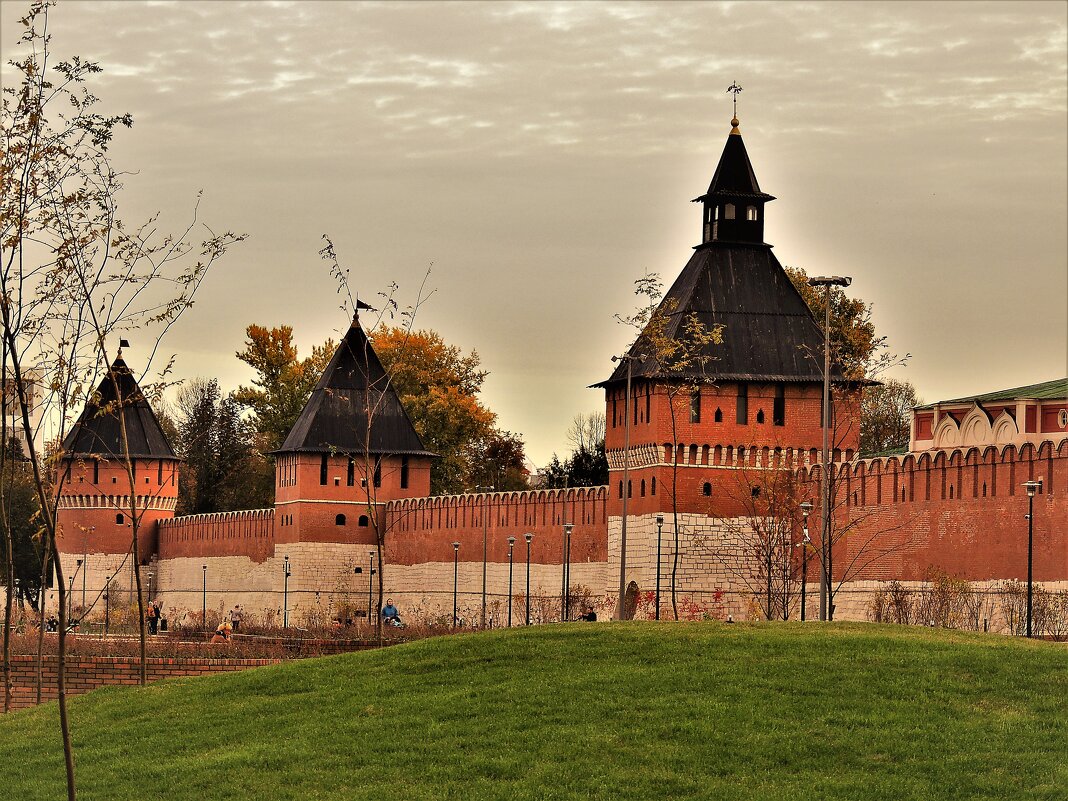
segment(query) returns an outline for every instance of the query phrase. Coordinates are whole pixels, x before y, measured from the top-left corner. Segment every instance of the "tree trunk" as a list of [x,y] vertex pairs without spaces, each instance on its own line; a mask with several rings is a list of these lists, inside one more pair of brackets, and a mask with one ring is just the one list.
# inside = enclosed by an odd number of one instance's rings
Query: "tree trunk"
[[35,664],[36,702],[39,706],[42,702],[42,666],[45,620],[45,606],[47,578],[49,574],[51,550],[46,546],[43,550],[41,581],[41,587],[38,598],[38,637]]
[[54,536],[50,538],[57,579],[59,608],[58,613],[57,696],[60,715],[61,734],[64,752],[67,783],[67,791],[68,801],[76,801],[75,769],[66,700],[66,663],[66,642],[68,621],[66,612],[67,596],[63,573]]

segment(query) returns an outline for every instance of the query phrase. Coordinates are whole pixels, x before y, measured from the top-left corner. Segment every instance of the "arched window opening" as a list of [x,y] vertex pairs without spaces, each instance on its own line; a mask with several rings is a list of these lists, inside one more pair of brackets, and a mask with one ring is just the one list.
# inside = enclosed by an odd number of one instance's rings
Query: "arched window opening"
[[656,489],[657,483],[655,475],[651,480],[651,495],[654,496],[656,495]]
[[400,487],[403,489],[407,489],[409,485],[409,457],[403,456],[401,461],[400,478]]
[[627,485],[627,497],[630,498],[632,497],[632,481],[628,480]]
[[642,478],[640,486],[640,496],[645,498],[646,494],[646,480]]
[[369,518],[365,515],[361,515],[358,519],[358,527],[369,527]]
[[347,471],[346,484],[350,487],[354,486],[355,482],[355,461],[350,457],[347,462]]
[[346,526],[346,516],[343,514],[337,514],[335,520],[335,524],[338,526]]
[[759,498],[761,493],[761,488],[758,486],[756,486],[751,488],[751,496],[754,498]]
[[690,423],[700,423],[701,415],[701,396],[699,388],[692,391],[690,401]]
[[162,459],[158,462],[157,479],[157,483],[162,486],[163,483],[163,469],[164,463]]
[[986,482],[984,482],[982,488],[982,496],[985,497],[987,496],[987,486]]
[[735,220],[735,208],[734,204],[729,203],[724,205],[724,220]]
[[325,453],[321,455],[320,474],[320,484],[324,486],[328,484],[328,455]]
[[717,408],[714,415],[714,421],[717,423],[721,423],[723,420],[723,414],[721,408]]
[[756,206],[747,206],[747,221],[758,221],[758,212]]
[[94,460],[93,465],[93,483],[95,484],[99,483],[99,460]]
[[778,426],[785,426],[785,386],[780,384],[776,388],[776,392],[773,407],[773,425]]
[[737,389],[736,423],[740,425],[746,425],[748,422],[748,389],[747,385],[743,383],[739,383]]
[[115,522],[120,525],[124,524],[125,520],[124,514],[118,513],[116,515]]
[[703,495],[707,497],[711,497],[712,493],[712,486],[710,482],[705,482],[702,489]]
[[381,458],[376,459],[373,479],[375,488],[380,488],[382,484],[382,469]]
[[756,422],[759,424],[763,424],[765,421],[765,415],[763,409],[759,409],[756,418]]
[[623,483],[624,482],[620,481],[618,490],[619,498],[623,498]]

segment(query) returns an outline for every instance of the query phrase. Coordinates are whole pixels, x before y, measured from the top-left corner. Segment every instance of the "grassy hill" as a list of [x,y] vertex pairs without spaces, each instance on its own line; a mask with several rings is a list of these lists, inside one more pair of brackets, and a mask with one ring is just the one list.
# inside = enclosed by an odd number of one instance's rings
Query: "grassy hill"
[[[107,688],[70,703],[81,796],[86,799],[374,799],[378,801],[429,799],[877,799],[1068,798],[1068,649],[1064,645],[901,627],[854,625],[645,624],[560,625],[432,639],[378,651],[301,661],[239,673],[160,683],[144,688]],[[52,704],[0,718],[0,797],[33,799],[60,798],[64,791],[56,705]]]

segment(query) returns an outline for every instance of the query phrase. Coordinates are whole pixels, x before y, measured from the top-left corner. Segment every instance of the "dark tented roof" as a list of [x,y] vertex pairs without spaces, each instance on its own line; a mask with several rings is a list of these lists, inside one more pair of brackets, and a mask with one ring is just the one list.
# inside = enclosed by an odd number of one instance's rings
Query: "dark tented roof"
[[[1021,399],[1054,400],[1068,398],[1068,377],[1041,383],[948,400],[938,401],[942,404],[979,403],[988,403]],[[920,409],[933,408],[933,403],[916,407]]]
[[[112,459],[124,459],[121,432],[120,414],[124,417],[130,456],[135,458],[176,459],[174,452],[156,417],[130,370],[120,355],[115,360],[93,396],[89,399],[81,416],[64,441],[63,445],[65,456],[74,458],[94,456]],[[113,382],[112,375],[118,380]]]
[[696,200],[701,200],[712,195],[735,195],[773,200],[772,196],[762,192],[759,187],[755,174],[740,133],[732,133],[728,138],[719,162],[706,194]]
[[362,453],[367,452],[375,454],[432,455],[423,444],[356,317],[312,393],[308,402],[278,452],[319,452]]
[[[632,363],[632,377],[760,382],[823,382],[823,334],[808,308],[768,246],[712,243],[697,249],[660,304],[660,314],[672,310],[665,334],[677,340],[686,336],[683,323],[692,312],[707,327],[723,324],[723,344],[709,344],[700,354],[709,358],[703,368],[698,363],[678,371],[668,371],[652,358]],[[594,386],[605,386],[626,380],[626,361],[621,361],[609,379]],[[653,351],[645,338],[639,338],[629,353],[648,356]],[[844,381],[841,370],[832,366],[832,381]]]

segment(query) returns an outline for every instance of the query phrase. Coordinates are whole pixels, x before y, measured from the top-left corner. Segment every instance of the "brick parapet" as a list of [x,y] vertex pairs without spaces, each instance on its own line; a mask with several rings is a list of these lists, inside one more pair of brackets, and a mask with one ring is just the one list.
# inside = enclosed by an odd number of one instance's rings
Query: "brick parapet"
[[195,515],[163,520],[159,523],[159,559],[170,559],[182,557],[247,556],[255,562],[263,562],[273,555],[275,534],[275,510],[271,508]]
[[[135,657],[80,656],[71,655],[66,658],[66,687],[68,695],[81,694],[100,687],[120,685],[133,686],[139,684],[139,660]],[[193,658],[173,658],[151,657],[147,659],[148,680],[207,675],[248,669],[279,663],[281,659]],[[11,660],[13,692],[13,708],[18,709],[34,705],[36,701],[36,657],[32,655],[12,655]],[[58,656],[46,654],[42,659],[42,698],[47,701],[57,698]]]

